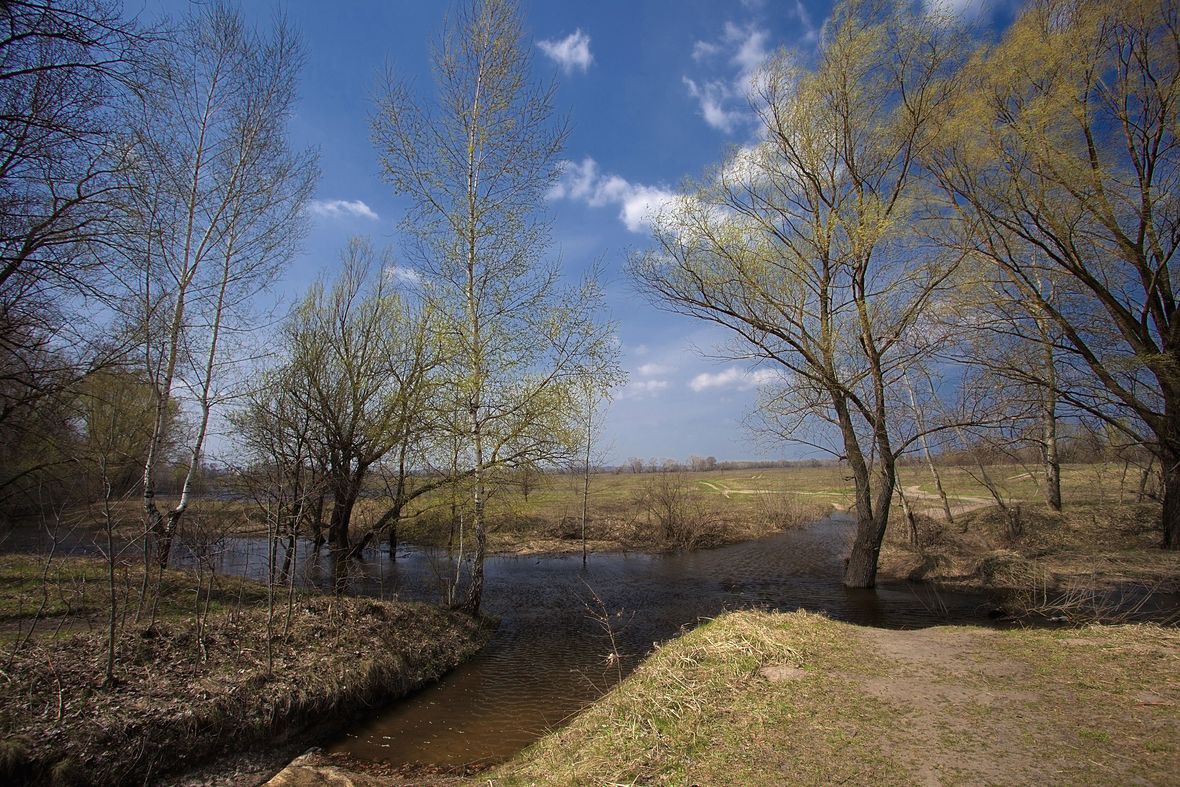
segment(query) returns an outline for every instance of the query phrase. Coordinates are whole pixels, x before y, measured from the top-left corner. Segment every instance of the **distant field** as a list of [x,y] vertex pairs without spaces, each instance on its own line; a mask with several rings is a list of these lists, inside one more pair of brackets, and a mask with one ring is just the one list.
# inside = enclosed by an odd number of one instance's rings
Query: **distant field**
[[[803,466],[735,470],[597,473],[591,476],[587,530],[591,549],[652,549],[709,546],[757,537],[811,521],[835,510],[846,510],[853,505],[853,482],[847,467]],[[583,480],[579,475],[545,474],[532,478],[527,491],[513,482],[494,486],[488,504],[491,549],[498,551],[570,551],[580,549]],[[1066,509],[1135,502],[1139,481],[1139,471],[1114,464],[1064,465],[1061,473]],[[198,499],[185,520],[185,526],[216,534],[263,534],[266,527],[250,503]],[[444,490],[422,498],[409,508],[398,537],[405,542],[445,544],[452,537],[450,492]],[[1030,507],[1043,506],[1042,480],[1037,468],[1014,465],[990,465],[984,470],[1004,502]],[[996,505],[977,467],[940,467],[939,472],[953,512],[960,513]],[[925,464],[902,466],[898,480],[915,512],[936,518],[944,517],[933,478]],[[115,504],[115,528],[127,539],[142,534],[142,510],[136,498]],[[384,500],[376,497],[359,500],[352,525],[353,533],[363,534],[384,510]],[[57,527],[61,530],[94,528],[100,521],[98,506],[70,512]],[[470,513],[461,517],[466,528],[470,523]]]

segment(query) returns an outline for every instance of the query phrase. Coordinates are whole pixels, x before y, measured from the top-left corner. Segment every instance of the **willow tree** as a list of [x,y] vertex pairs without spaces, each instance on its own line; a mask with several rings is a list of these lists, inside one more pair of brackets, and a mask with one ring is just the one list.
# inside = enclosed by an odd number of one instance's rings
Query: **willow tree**
[[736,336],[736,355],[777,368],[779,381],[758,417],[765,426],[790,439],[804,439],[801,430],[818,419],[821,435],[838,435],[830,450],[849,463],[855,485],[857,531],[843,579],[851,587],[872,587],[896,483],[896,460],[914,439],[914,430],[904,425],[904,374],[931,345],[908,340],[953,266],[922,241],[915,228],[921,213],[917,165],[930,119],[949,95],[946,78],[955,65],[956,35],[952,27],[879,4],[852,3],[836,7],[827,42],[813,71],[798,66],[801,56],[778,54],[759,77],[758,109],[766,139],[752,149],[739,150],[660,219],[655,232],[656,249],[632,260],[632,272],[658,306],[725,326]]
[[407,452],[435,427],[432,412],[438,384],[435,374],[441,360],[437,326],[429,307],[415,305],[397,291],[388,272],[392,260],[375,254],[368,241],[353,240],[344,253],[340,272],[331,287],[316,283],[283,328],[287,356],[285,377],[291,382],[291,395],[309,418],[309,445],[325,468],[325,484],[333,499],[328,538],[334,552],[345,557],[362,548],[373,533],[354,546],[350,538],[351,514],[372,466],[396,451],[400,459],[403,495],[393,502],[398,511],[403,507]]
[[487,495],[512,467],[561,460],[577,445],[570,422],[577,412],[576,381],[611,363],[610,327],[595,320],[601,297],[593,280],[569,292],[562,288],[557,266],[547,260],[548,226],[540,213],[544,194],[553,181],[567,128],[553,119],[553,88],[537,86],[529,78],[530,58],[522,42],[518,10],[510,0],[473,0],[448,19],[433,61],[437,94],[433,103],[417,99],[406,85],[391,77],[373,120],[375,142],[381,151],[386,179],[414,203],[403,226],[414,247],[408,252],[425,273],[424,293],[444,319],[447,361],[443,366],[450,406],[458,412],[463,453],[459,463],[472,475],[475,552],[464,608],[476,613],[482,597]]
[[[238,13],[218,3],[195,10],[184,30],[148,72],[150,92],[141,115],[130,120],[135,131],[128,143],[132,160],[124,191],[123,220],[126,250],[136,266],[135,298],[128,299],[129,320],[137,327],[141,362],[155,393],[155,425],[147,445],[142,491],[146,528],[156,539],[158,563],[166,566],[175,532],[191,501],[191,484],[201,463],[212,410],[220,398],[232,359],[228,351],[250,321],[250,301],[292,255],[305,226],[302,212],[317,173],[313,156],[292,151],[286,143],[285,124],[292,110],[302,56],[299,41],[280,23],[269,37],[250,29]],[[184,450],[183,479],[178,502],[163,512],[156,500],[157,471],[169,413],[179,399],[194,416],[194,430]]]
[[1174,260],[1180,240],[1180,204],[1174,197],[1180,185],[1180,10],[1169,0],[1040,0],[1025,10],[997,46],[981,51],[962,78],[963,89],[930,157],[954,208],[962,215],[969,252],[996,272],[1032,315],[1026,335],[1035,342],[1048,335],[1065,374],[1055,385],[1062,401],[1145,443],[1162,463],[1164,493],[1162,528],[1164,546],[1180,549],[1180,329]]

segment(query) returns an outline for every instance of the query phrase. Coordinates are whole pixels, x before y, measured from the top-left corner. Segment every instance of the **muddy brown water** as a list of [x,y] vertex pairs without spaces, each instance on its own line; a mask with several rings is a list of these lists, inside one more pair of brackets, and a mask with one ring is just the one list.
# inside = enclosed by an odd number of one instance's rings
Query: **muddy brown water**
[[[980,596],[933,594],[928,587],[886,584],[873,590],[849,590],[838,581],[853,529],[849,518],[837,516],[783,534],[717,549],[669,555],[629,554],[593,554],[584,568],[580,556],[497,556],[487,559],[484,612],[501,618],[495,637],[481,653],[438,682],[386,708],[378,708],[325,746],[330,751],[399,764],[420,763],[445,766],[504,760],[560,724],[612,686],[658,643],[727,610],[749,608],[821,610],[834,618],[875,626],[906,628],[958,622],[986,623],[987,602]],[[443,576],[453,575],[454,565],[443,552],[405,548],[394,562],[382,553],[351,567],[346,582],[349,592],[419,600],[438,600]],[[302,581],[326,587],[341,581],[327,556],[299,561]],[[227,552],[224,570],[253,574],[240,549]],[[266,564],[262,545],[249,551],[255,567]],[[616,638],[613,646],[604,622]]]
[[[838,580],[854,527],[848,517],[837,515],[796,530],[717,549],[669,555],[594,553],[584,568],[580,556],[495,556],[487,559],[483,612],[501,618],[494,637],[481,653],[439,681],[387,707],[375,708],[324,748],[363,759],[445,766],[502,761],[559,725],[612,686],[658,643],[727,610],[749,608],[821,611],[836,619],[878,627],[913,628],[951,623],[986,623],[990,607],[983,596],[939,593],[921,585],[883,584],[872,590],[847,590]],[[454,564],[444,552],[405,546],[395,562],[382,552],[351,564],[342,578],[327,554],[315,555],[301,542],[296,576],[301,583],[325,587],[341,584],[349,593],[416,600],[439,601],[442,577],[454,574]],[[226,539],[217,558],[218,571],[261,578],[266,573],[265,539]]]

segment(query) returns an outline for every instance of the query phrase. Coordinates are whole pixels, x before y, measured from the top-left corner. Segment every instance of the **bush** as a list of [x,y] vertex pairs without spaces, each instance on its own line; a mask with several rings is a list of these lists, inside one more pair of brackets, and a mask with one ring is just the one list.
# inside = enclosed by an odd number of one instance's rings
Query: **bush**
[[724,542],[725,523],[717,510],[694,496],[685,482],[683,473],[665,470],[648,475],[637,496],[636,503],[645,513],[649,524],[656,528],[655,541],[667,549],[695,549],[716,546]]

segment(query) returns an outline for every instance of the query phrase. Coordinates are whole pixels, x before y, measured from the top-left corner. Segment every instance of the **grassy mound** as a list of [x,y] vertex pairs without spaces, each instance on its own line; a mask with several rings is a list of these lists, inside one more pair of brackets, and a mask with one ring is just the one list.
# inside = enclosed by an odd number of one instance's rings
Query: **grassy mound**
[[1137,620],[1175,622],[1180,596],[1180,552],[1159,549],[1158,505],[1092,505],[1071,507],[1057,513],[1041,505],[1012,505],[1006,513],[993,505],[957,515],[954,525],[930,516],[918,516],[916,545],[900,515],[892,522],[882,553],[882,576],[930,581],[948,586],[991,591],[1011,613],[1063,618],[1072,622],[1127,622]]
[[905,632],[860,628],[807,613],[779,614],[744,612],[724,616],[662,647],[619,687],[575,719],[491,774],[495,784],[674,784],[1089,783],[1168,782],[1180,770],[1176,739],[1180,728],[1180,631],[1147,625],[1006,631],[951,627]]

